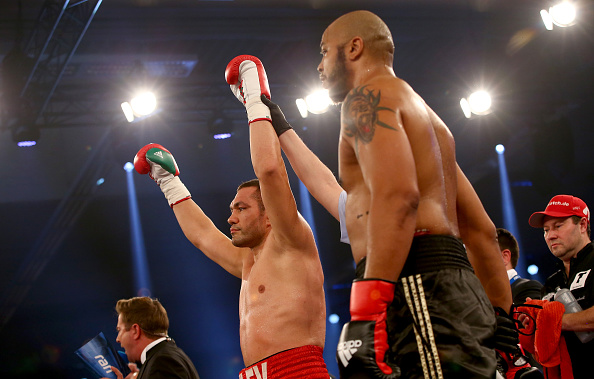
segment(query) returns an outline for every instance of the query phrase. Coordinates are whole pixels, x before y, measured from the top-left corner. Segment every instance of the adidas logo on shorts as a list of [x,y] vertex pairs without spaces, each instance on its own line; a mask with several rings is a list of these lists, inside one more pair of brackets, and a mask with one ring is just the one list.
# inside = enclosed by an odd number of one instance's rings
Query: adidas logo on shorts
[[337,347],[337,354],[343,366],[347,367],[349,362],[352,357],[354,353],[356,353],[358,348],[362,346],[362,340],[350,340],[340,343]]

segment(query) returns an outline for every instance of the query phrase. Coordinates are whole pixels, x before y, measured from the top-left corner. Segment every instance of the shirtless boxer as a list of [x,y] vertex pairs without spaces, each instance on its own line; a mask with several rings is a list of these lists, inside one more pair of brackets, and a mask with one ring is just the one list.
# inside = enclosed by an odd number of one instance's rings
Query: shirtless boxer
[[[350,13],[338,19],[323,34],[321,46],[323,58],[318,68],[323,82],[335,102],[343,102],[339,154],[340,174],[348,199],[327,168],[310,169],[322,165],[312,152],[303,151],[301,141],[288,125],[275,125],[283,148],[297,173],[316,198],[337,218],[345,218],[360,280],[354,281],[351,299],[352,322],[345,326],[337,354],[342,378],[353,377],[364,371],[375,377],[397,377],[401,370],[404,377],[493,377],[495,373],[495,355],[493,350],[484,346],[491,337],[495,326],[492,309],[486,301],[485,291],[494,306],[510,310],[511,294],[505,270],[500,261],[494,226],[469,182],[456,163],[453,137],[443,122],[406,83],[396,77],[392,69],[394,47],[389,29],[378,17],[368,12],[360,11]],[[459,236],[464,239],[469,257],[484,288],[484,293],[471,269]],[[341,215],[341,204],[346,204],[346,214]],[[353,352],[357,340],[364,342]],[[363,327],[371,334],[363,335]],[[385,328],[386,316],[388,337]]]
[[[458,169],[454,153],[454,140],[446,126],[409,85],[394,75],[393,66],[394,45],[390,31],[380,18],[368,11],[355,11],[340,17],[325,30],[320,44],[322,60],[318,68],[322,82],[334,102],[342,103],[339,148],[339,176],[348,195],[345,216],[358,276],[351,289],[351,321],[342,329],[341,344],[360,339],[363,344],[346,365],[339,365],[345,378],[362,371],[395,376],[400,368],[406,378],[429,377],[494,377],[496,362],[494,351],[484,345],[495,331],[495,317],[487,297],[472,269],[460,239],[457,216]],[[375,358],[370,364],[369,355]]]
[[[458,185],[457,212],[460,234],[465,244],[469,259],[494,308],[499,310],[510,309],[511,302],[509,282],[504,274],[506,270],[498,263],[499,251],[495,236],[495,226],[484,209],[472,186],[458,166]],[[341,242],[350,243],[345,224],[345,206],[347,194],[337,181],[334,175],[303,142],[288,123],[279,107],[271,101],[263,99],[270,108],[274,127],[277,132],[281,146],[295,172],[314,197],[340,222]],[[517,350],[518,336],[516,328],[506,315],[497,316],[498,324],[496,334],[489,345],[502,351],[513,352]]]
[[230,62],[226,71],[226,78],[233,91],[246,106],[249,124],[252,165],[258,180],[241,184],[230,206],[231,212],[229,219],[231,239],[218,230],[197,204],[192,200],[188,191],[179,179],[179,171],[171,154],[162,146],[153,144],[143,147],[135,159],[135,166],[140,173],[150,173],[166,196],[185,235],[196,247],[230,273],[242,279],[239,302],[240,320],[240,344],[246,368],[239,375],[239,379],[258,378],[329,378],[322,355],[325,333],[325,303],[322,268],[311,229],[302,216],[298,213],[282,158],[278,139],[271,124],[269,110],[260,100],[260,94],[270,95],[264,68],[256,57],[240,56]]

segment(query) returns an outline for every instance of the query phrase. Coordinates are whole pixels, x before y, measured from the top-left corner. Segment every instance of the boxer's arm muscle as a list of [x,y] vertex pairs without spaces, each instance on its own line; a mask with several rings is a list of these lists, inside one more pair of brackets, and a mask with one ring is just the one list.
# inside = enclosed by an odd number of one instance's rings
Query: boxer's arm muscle
[[[365,183],[370,193],[370,200],[367,227],[367,260],[365,277],[396,281],[406,260],[411,245],[416,223],[416,214],[419,198],[415,164],[410,144],[402,123],[400,109],[404,104],[398,96],[384,97],[380,86],[376,88],[360,88],[353,90],[346,100],[342,110],[343,118],[343,134],[355,150]],[[376,120],[372,125],[367,120]]]
[[290,187],[288,177],[282,156],[278,138],[271,123],[267,121],[258,121],[250,124],[250,149],[252,162],[255,174],[259,180],[263,202],[275,236],[283,244],[287,244],[294,247],[298,247],[305,243],[312,234],[309,227],[303,218],[299,215],[294,197]]
[[173,211],[184,234],[193,245],[202,251],[205,255],[218,264],[224,269],[235,276],[241,279],[242,269],[242,253],[244,249],[236,247],[232,244],[231,240],[218,229],[214,224],[211,219],[207,217],[199,206],[192,199],[173,205]]
[[295,172],[314,198],[333,216],[338,220],[339,219],[338,204],[340,194],[343,190],[330,170],[305,144],[292,128],[283,133],[279,138],[280,144],[292,167]]

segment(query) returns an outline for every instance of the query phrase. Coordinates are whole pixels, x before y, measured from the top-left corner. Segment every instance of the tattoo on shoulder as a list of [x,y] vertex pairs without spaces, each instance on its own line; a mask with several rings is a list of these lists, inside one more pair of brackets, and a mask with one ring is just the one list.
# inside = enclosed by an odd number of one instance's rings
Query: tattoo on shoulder
[[381,98],[381,91],[377,90],[377,96],[372,89],[366,89],[366,85],[353,89],[348,95],[342,109],[343,117],[343,121],[345,125],[345,134],[349,137],[354,137],[357,144],[360,141],[365,144],[371,142],[374,136],[376,126],[398,131],[398,129],[387,124],[378,119],[378,111],[383,110],[394,112],[392,109],[379,106]]

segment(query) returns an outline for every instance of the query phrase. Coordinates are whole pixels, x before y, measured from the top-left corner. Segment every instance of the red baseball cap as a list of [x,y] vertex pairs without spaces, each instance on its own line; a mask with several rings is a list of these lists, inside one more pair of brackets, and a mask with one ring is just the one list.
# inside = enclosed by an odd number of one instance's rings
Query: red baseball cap
[[529,219],[529,223],[532,227],[539,228],[543,227],[543,220],[545,216],[558,217],[560,218],[573,216],[586,217],[589,224],[590,220],[590,212],[585,202],[578,198],[570,195],[557,195],[552,198],[543,212],[536,212],[531,215]]

